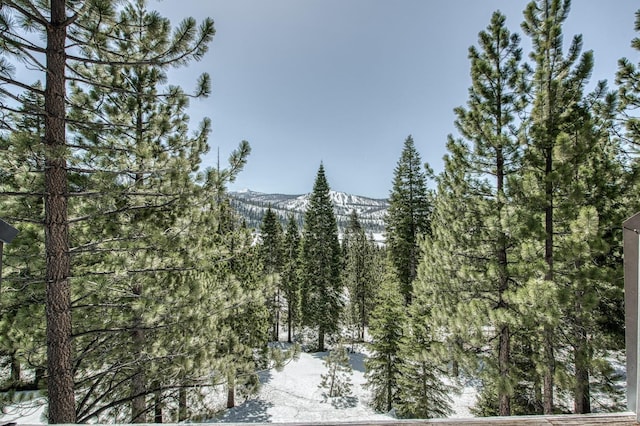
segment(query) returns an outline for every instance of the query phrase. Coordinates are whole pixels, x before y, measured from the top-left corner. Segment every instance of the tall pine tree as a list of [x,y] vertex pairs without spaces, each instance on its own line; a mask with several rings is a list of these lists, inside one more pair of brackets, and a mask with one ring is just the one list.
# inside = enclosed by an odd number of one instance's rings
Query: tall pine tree
[[357,339],[364,342],[366,328],[369,323],[370,313],[375,305],[375,294],[377,281],[375,264],[378,260],[373,241],[368,239],[358,217],[357,211],[353,210],[350,215],[348,225],[345,231],[343,240],[344,264],[344,282],[349,294],[349,308],[350,324],[354,324],[357,330]]
[[330,195],[330,189],[325,175],[324,166],[321,164],[317,173],[308,208],[305,213],[301,251],[301,307],[303,324],[318,329],[318,351],[325,351],[325,337],[329,334],[337,332],[339,328],[339,322],[342,309],[341,253],[336,220]]
[[282,227],[276,215],[269,205],[263,218],[260,230],[260,252],[265,275],[268,285],[267,292],[271,295],[268,297],[272,320],[272,341],[278,341],[280,332],[280,316],[282,308],[282,295],[283,291],[280,274],[283,266],[283,254]]
[[[544,300],[560,309],[536,317],[533,322],[541,325],[540,358],[539,368],[543,371],[543,407],[545,415],[554,413],[556,381],[563,369],[558,356],[559,343],[557,331],[562,315],[562,307],[556,302],[574,300],[578,305],[567,307],[567,313],[576,320],[580,302],[572,297],[565,299],[569,287],[578,283],[564,273],[569,268],[576,272],[582,268],[565,245],[570,239],[572,223],[582,215],[593,216],[587,212],[590,208],[583,197],[585,180],[581,171],[594,147],[592,138],[587,135],[589,120],[582,105],[584,87],[587,83],[593,67],[593,52],[582,53],[582,36],[574,36],[565,57],[563,50],[562,26],[570,10],[570,0],[542,0],[529,3],[524,13],[523,31],[532,39],[533,50],[530,56],[534,63],[531,86],[534,96],[530,119],[528,123],[525,156],[526,170],[523,181],[523,204],[530,203],[525,209],[533,214],[529,223],[535,224],[529,250],[536,246],[544,251],[543,263],[529,271],[531,278],[528,284],[537,287],[539,301]],[[588,412],[588,396],[584,396],[584,391],[577,391],[576,412]],[[588,386],[584,381],[585,363],[576,363],[576,376],[581,376],[576,384],[578,390]]]
[[388,214],[385,218],[386,242],[391,259],[398,272],[401,284],[401,289],[407,305],[411,302],[412,284],[416,276],[419,257],[419,236],[428,233],[431,207],[429,196],[426,185],[426,174],[420,156],[416,148],[412,137],[408,136],[405,140],[401,156],[394,171],[393,187],[390,194]]
[[[511,337],[517,327],[509,297],[517,283],[513,271],[515,245],[510,228],[510,210],[514,203],[509,184],[521,169],[521,151],[516,135],[517,125],[516,118],[523,105],[519,91],[521,82],[519,37],[506,30],[504,15],[495,12],[486,30],[479,33],[479,48],[469,48],[472,81],[467,106],[456,108],[456,126],[465,140],[450,139],[448,146],[449,152],[440,184],[432,225],[433,238],[425,240],[423,250],[430,255],[424,257],[420,288],[430,288],[418,296],[423,311],[428,312],[433,303],[433,315],[443,320],[445,333],[454,336],[468,348],[482,348],[483,380],[495,383],[500,415],[510,415],[513,387],[516,382],[511,359]],[[471,364],[477,356],[475,350],[469,352]],[[456,293],[454,299],[441,296],[452,292]],[[423,296],[432,293],[432,299]]]
[[287,226],[285,232],[283,246],[283,261],[282,286],[287,305],[287,342],[292,344],[294,332],[294,328],[300,323],[300,265],[300,257],[299,253],[300,247],[300,236],[297,222],[292,214],[288,219]]

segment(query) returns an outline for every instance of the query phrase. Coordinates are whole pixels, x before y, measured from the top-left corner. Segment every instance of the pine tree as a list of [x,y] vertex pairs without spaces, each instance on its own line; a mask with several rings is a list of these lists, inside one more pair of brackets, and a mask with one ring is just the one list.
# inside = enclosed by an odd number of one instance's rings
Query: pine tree
[[[516,285],[513,269],[515,243],[512,236],[509,211],[514,205],[509,182],[519,174],[521,166],[519,143],[515,136],[517,114],[523,107],[519,92],[521,82],[519,37],[506,30],[504,15],[495,12],[486,30],[479,34],[479,49],[474,46],[469,49],[472,81],[467,106],[456,108],[456,125],[464,139],[456,140],[450,137],[444,172],[441,176],[431,225],[433,238],[425,239],[422,247],[424,254],[416,297],[421,311],[442,320],[443,332],[467,348],[484,348],[482,358],[484,380],[496,382],[499,415],[510,415],[513,386],[518,380],[514,375],[511,357],[511,338],[518,325],[508,297]],[[469,360],[455,360],[473,363],[477,357],[476,350],[469,352]]]
[[[117,264],[119,270],[127,273],[123,289],[136,303],[118,318],[110,316],[111,321],[130,331],[130,342],[124,342],[121,347],[129,346],[137,371],[132,376],[130,392],[133,422],[147,422],[147,395],[155,382],[151,365],[156,362],[156,351],[151,349],[163,335],[155,331],[167,320],[161,315],[149,319],[148,312],[163,312],[166,301],[158,285],[166,286],[166,279],[179,286],[182,280],[172,276],[192,268],[190,261],[183,258],[177,250],[185,248],[175,245],[180,235],[191,231],[185,225],[198,207],[196,195],[199,191],[190,174],[196,172],[202,155],[208,151],[206,139],[209,129],[209,120],[204,120],[195,136],[188,136],[186,110],[189,96],[178,87],[164,85],[166,74],[161,67],[143,64],[125,65],[118,64],[75,68],[80,80],[72,83],[72,107],[68,116],[76,123],[70,128],[76,131],[77,155],[72,159],[73,170],[80,170],[93,176],[82,180],[82,191],[99,193],[91,207],[83,200],[69,203],[70,211],[79,213],[88,226],[73,226],[71,234],[77,242],[94,248],[78,253],[75,269],[81,272],[84,265],[95,265],[96,260],[108,265]],[[120,9],[118,20],[129,25],[114,24],[108,32],[127,41],[113,48],[121,55],[143,62],[161,53],[169,42],[170,28],[167,20],[147,11],[143,0]],[[85,87],[81,80],[98,81],[106,75],[111,87],[120,89],[115,94],[101,87]],[[75,328],[81,333],[93,335],[94,324],[85,320]],[[99,290],[86,285],[78,294],[79,299],[89,298]],[[196,96],[207,94],[208,90],[207,77],[202,77]],[[86,52],[106,61],[103,51],[100,47]],[[96,114],[88,106],[100,101],[103,109]],[[96,281],[101,285],[113,282],[108,274]],[[94,236],[93,229],[103,229],[107,231],[100,237]]]
[[288,220],[284,237],[283,250],[283,261],[282,286],[287,305],[287,342],[292,344],[294,331],[294,327],[298,325],[300,317],[300,258],[299,254],[300,244],[300,236],[297,222],[292,214]]
[[[640,89],[637,82],[640,80],[640,62],[635,64],[627,58],[620,58],[618,65],[618,71],[616,75],[616,83],[619,87],[620,107],[629,140],[636,145],[640,144],[640,118],[639,118],[630,113],[640,107]],[[636,13],[635,25],[634,28],[636,32],[640,32],[640,8]],[[640,52],[640,37],[636,37],[631,42],[631,47]]]
[[452,400],[449,395],[453,389],[444,383],[443,378],[446,372],[440,368],[437,357],[430,353],[432,340],[431,331],[425,324],[429,315],[419,311],[412,305],[412,318],[405,326],[404,336],[401,340],[399,350],[399,356],[402,360],[398,382],[399,396],[396,406],[400,417],[409,418],[424,418],[445,417],[452,413]]
[[412,284],[416,276],[419,257],[419,236],[429,233],[429,218],[431,206],[426,185],[426,174],[422,167],[420,155],[416,149],[412,136],[408,136],[405,141],[401,156],[394,171],[393,187],[390,194],[388,214],[385,218],[386,241],[390,255],[394,265],[398,272],[406,305],[411,302],[411,294]]
[[371,392],[371,406],[377,411],[387,412],[396,407],[399,400],[399,382],[402,361],[400,357],[400,343],[403,336],[403,327],[407,319],[404,303],[404,299],[400,290],[398,276],[389,260],[383,281],[376,300],[376,307],[371,314],[370,325],[371,342],[370,347],[372,354],[365,362],[366,372],[365,371],[366,386]]
[[321,164],[316,177],[308,208],[305,215],[301,248],[301,261],[302,265],[301,282],[301,304],[303,325],[318,328],[318,351],[324,351],[325,345],[325,336],[338,331],[340,314],[342,309],[342,283],[340,274],[341,264],[341,252],[336,221],[330,194],[330,189],[325,175],[324,166]]
[[[16,391],[37,390],[44,384],[42,380],[46,366],[45,316],[42,307],[45,302],[45,288],[44,231],[41,225],[44,220],[44,194],[31,191],[36,187],[43,188],[44,155],[33,149],[43,135],[44,119],[38,115],[31,116],[28,112],[37,112],[43,108],[43,96],[27,92],[19,98],[21,102],[20,111],[26,113],[8,114],[14,126],[11,133],[6,135],[0,134],[0,150],[3,154],[3,164],[0,168],[0,193],[4,196],[0,216],[20,229],[20,237],[4,247],[5,253],[0,292],[0,352],[4,360],[2,364],[9,373],[0,383],[3,395],[0,405],[10,404],[14,397],[21,397]],[[33,86],[40,91],[42,86],[39,82]],[[22,374],[26,368],[35,374]]]
[[[531,84],[534,95],[525,154],[527,170],[523,185],[523,196],[532,203],[531,210],[539,221],[533,235],[543,235],[544,267],[538,270],[543,281],[535,285],[540,291],[539,300],[544,299],[554,304],[570,284],[565,282],[561,271],[569,264],[563,264],[563,243],[566,239],[556,237],[569,231],[571,221],[577,219],[576,212],[580,212],[584,201],[577,199],[584,188],[581,176],[576,176],[592,148],[591,141],[585,139],[585,112],[580,106],[583,96],[583,89],[590,76],[593,65],[592,51],[581,55],[582,38],[575,35],[565,58],[562,49],[562,25],[569,13],[570,0],[546,0],[529,3],[525,11],[525,20],[522,25],[525,34],[531,37],[534,51],[530,55],[535,64]],[[543,373],[543,391],[544,413],[551,414],[554,410],[555,379],[558,375],[558,341],[555,331],[559,324],[561,310],[554,314],[538,317],[536,322],[542,324],[541,360]],[[589,412],[589,407],[585,398],[576,393],[576,412]],[[568,310],[575,319],[577,305]],[[589,385],[582,383],[575,386],[582,388]],[[583,367],[577,363],[576,367],[579,371]],[[578,376],[584,374],[577,371]]]
[[267,291],[274,294],[269,298],[270,302],[273,328],[272,335],[272,341],[279,341],[280,323],[280,315],[282,308],[282,285],[280,275],[283,263],[282,227],[270,205],[263,218],[260,230],[260,237],[261,257],[266,278],[270,285]]
[[266,367],[268,354],[267,345],[269,340],[270,316],[266,301],[265,283],[261,279],[258,267],[260,260],[257,249],[251,247],[252,235],[246,227],[240,226],[234,232],[228,233],[223,237],[229,240],[237,256],[228,262],[229,274],[222,278],[231,288],[235,288],[242,294],[228,295],[230,304],[236,299],[236,305],[232,310],[231,314],[223,323],[224,330],[220,335],[220,346],[224,361],[223,369],[227,378],[227,408],[234,408],[237,394],[248,397],[256,393],[259,386],[256,370]]
[[341,342],[335,348],[331,349],[324,361],[324,365],[326,369],[326,373],[321,375],[321,382],[318,386],[328,391],[324,394],[325,398],[335,398],[339,397],[343,398],[351,396],[352,392],[352,386],[351,377],[353,373],[347,349]]
[[[45,161],[44,176],[45,211],[44,218],[46,256],[46,302],[49,380],[49,422],[54,423],[75,423],[76,417],[73,373],[74,360],[71,336],[72,325],[71,304],[71,275],[69,222],[69,202],[72,196],[78,195],[70,175],[81,172],[73,163],[76,152],[66,135],[68,121],[66,101],[70,98],[66,87],[68,71],[71,79],[87,86],[106,88],[113,81],[97,80],[82,70],[107,62],[115,66],[115,58],[129,58],[113,52],[112,48],[123,40],[107,29],[119,17],[114,3],[96,2],[70,4],[62,0],[55,0],[45,5],[36,2],[12,3],[4,4],[1,17],[3,42],[0,48],[5,56],[0,64],[3,73],[10,75],[6,81],[12,89],[30,91],[44,96],[44,111],[38,111],[44,118],[44,137],[36,149],[43,152]],[[131,62],[154,64],[159,67],[186,63],[192,58],[198,59],[205,53],[213,32],[212,20],[207,20],[199,31],[195,31],[195,20],[185,22],[172,40],[168,38],[157,44],[159,52],[155,51],[145,59],[135,58]],[[41,71],[46,78],[44,91],[33,88],[14,73],[8,58],[24,61],[30,69]],[[133,25],[140,31],[147,31],[148,27],[140,27],[138,22],[118,22],[120,26]],[[43,36],[28,42],[24,34],[38,31]],[[38,61],[38,56],[44,52],[45,61]],[[117,92],[120,85],[112,85],[112,92]],[[73,52],[66,50],[71,45],[75,46]],[[127,59],[118,66],[127,66]]]
[[357,329],[357,337],[360,341],[364,341],[366,327],[368,326],[370,313],[373,308],[375,299],[375,265],[376,259],[374,251],[374,243],[368,239],[358,217],[357,213],[354,209],[350,214],[349,221],[342,241],[344,256],[344,280],[349,293],[349,314],[352,320],[350,322],[355,324]]

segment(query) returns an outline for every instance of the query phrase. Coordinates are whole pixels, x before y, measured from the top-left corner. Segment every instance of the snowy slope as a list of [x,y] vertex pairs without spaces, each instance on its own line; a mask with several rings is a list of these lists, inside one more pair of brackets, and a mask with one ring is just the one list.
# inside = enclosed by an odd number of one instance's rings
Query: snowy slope
[[[269,206],[276,214],[284,225],[289,215],[293,215],[300,225],[309,203],[311,194],[298,195],[268,194],[246,190],[230,193],[231,204],[246,221],[249,227],[258,229],[264,214]],[[342,231],[347,225],[349,216],[354,209],[357,213],[360,221],[368,234],[374,234],[379,240],[384,232],[384,218],[389,205],[387,200],[381,199],[374,199],[335,191],[331,191],[330,196],[334,206],[338,226]]]

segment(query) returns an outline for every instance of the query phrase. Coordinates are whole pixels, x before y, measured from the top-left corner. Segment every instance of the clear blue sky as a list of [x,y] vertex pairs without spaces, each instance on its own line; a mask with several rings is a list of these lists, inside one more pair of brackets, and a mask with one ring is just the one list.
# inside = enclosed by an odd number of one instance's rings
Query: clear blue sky
[[[174,25],[188,15],[200,21],[207,16],[214,18],[217,33],[205,58],[200,62],[170,73],[170,81],[191,91],[200,72],[211,73],[213,91],[209,99],[192,101],[190,112],[193,126],[204,116],[212,118],[211,151],[205,159],[204,166],[215,166],[218,147],[223,164],[231,151],[242,139],[250,141],[253,150],[247,166],[231,189],[249,188],[256,191],[301,194],[311,191],[318,165],[323,161],[331,189],[384,199],[389,194],[394,169],[406,137],[411,134],[421,155],[437,172],[441,171],[447,135],[455,132],[453,108],[467,103],[469,82],[468,46],[476,45],[478,32],[486,28],[494,10],[505,13],[510,30],[521,34],[520,25],[526,1],[506,0],[153,0],[148,5],[171,19]],[[583,34],[584,50],[594,50],[595,66],[592,83],[605,78],[613,88],[618,58],[627,57],[635,63],[640,62],[640,55],[629,47],[632,38],[640,35],[633,32],[634,14],[640,4],[631,0],[574,0],[564,31],[567,46],[572,35]],[[528,60],[529,42],[523,35],[524,57]]]

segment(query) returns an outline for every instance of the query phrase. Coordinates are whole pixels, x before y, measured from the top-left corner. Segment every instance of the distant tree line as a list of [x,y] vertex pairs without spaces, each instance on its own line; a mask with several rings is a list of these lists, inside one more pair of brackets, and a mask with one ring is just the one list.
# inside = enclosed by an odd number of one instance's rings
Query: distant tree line
[[[269,208],[275,213],[277,219],[283,227],[287,224],[289,217],[292,215],[301,228],[304,222],[304,211],[285,208],[269,201],[254,200],[243,197],[238,197],[231,193],[230,196],[232,206],[246,221],[248,227],[258,230],[266,210]],[[382,219],[376,219],[374,215],[364,214],[359,214],[359,220],[362,226],[366,229],[367,233],[384,233],[384,224]],[[339,231],[342,236],[349,225],[350,217],[350,211],[345,214],[341,212],[349,209],[342,205],[336,212],[336,219]],[[376,215],[383,217],[381,209],[376,211]]]

